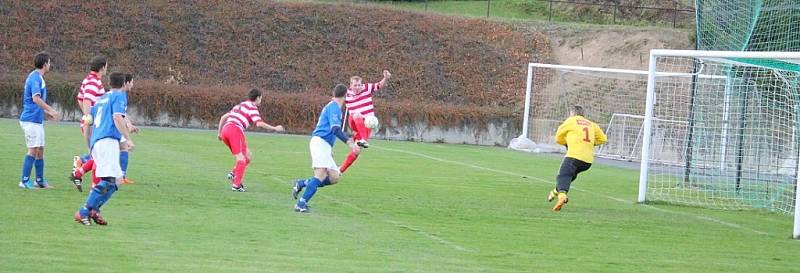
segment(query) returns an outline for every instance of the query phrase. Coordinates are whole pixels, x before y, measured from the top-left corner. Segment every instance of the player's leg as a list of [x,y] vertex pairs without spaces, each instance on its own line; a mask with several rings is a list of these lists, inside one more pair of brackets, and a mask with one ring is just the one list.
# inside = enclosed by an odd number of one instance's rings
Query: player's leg
[[37,158],[34,163],[36,171],[36,175],[35,186],[41,188],[52,188],[48,183],[44,177],[45,162],[44,159],[44,146],[41,147],[38,147]]
[[30,175],[35,165],[38,154],[38,149],[36,148],[43,146],[43,132],[38,130],[35,123],[25,122],[19,122],[26,140],[27,152],[23,159],[23,163],[19,186],[21,188],[30,189],[34,189],[33,181],[30,180]]
[[[325,141],[318,137],[312,137],[309,143],[309,147],[312,159],[312,166],[315,174],[304,182],[303,196],[299,198],[294,211],[303,212],[309,212],[307,205],[316,192],[318,188],[335,183],[339,178],[338,171],[339,169],[336,165],[331,153],[332,147]],[[296,182],[295,188],[293,188],[293,196],[297,195],[299,191],[297,190],[298,186]],[[329,174],[333,174],[335,177],[329,177]]]
[[298,199],[298,201],[295,206],[295,211],[300,212],[309,212],[308,205],[312,198],[315,194],[320,186],[327,177],[328,170],[325,168],[314,168],[314,175],[306,180],[304,189],[302,197]]
[[127,178],[127,172],[129,161],[129,153],[130,151],[125,139],[123,138],[120,142],[120,156],[119,160],[123,175],[122,179],[119,184],[131,184],[135,182]]
[[564,204],[568,203],[568,198],[567,194],[571,183],[575,178],[577,174],[577,167],[573,158],[565,157],[562,162],[559,172],[556,178],[556,188],[548,197],[549,200],[552,200],[554,192],[558,198],[558,202],[556,204],[553,208],[554,211],[558,211],[562,208]]
[[357,145],[363,148],[368,148],[369,146],[368,141],[371,131],[372,130],[365,126],[365,117],[360,117],[362,118],[354,119],[355,123],[355,128],[358,133],[358,138],[354,138],[356,142]]
[[[340,173],[344,173],[356,160],[361,152],[359,145],[356,149],[352,149],[348,154],[339,171]],[[354,133],[353,138],[357,141],[362,138],[362,134],[360,133],[357,125],[354,118],[351,116],[348,121],[350,127]],[[362,125],[363,123],[363,117],[362,119]]]
[[119,163],[119,143],[116,139],[107,138],[97,141],[92,151],[92,156],[95,161],[95,169],[93,173],[102,178],[101,182],[93,187],[84,205],[78,212],[75,220],[85,225],[90,224],[87,220],[91,217],[98,224],[105,224],[105,220],[99,215],[99,210],[102,205],[108,202],[112,195],[117,190],[115,177],[122,177],[122,172]]

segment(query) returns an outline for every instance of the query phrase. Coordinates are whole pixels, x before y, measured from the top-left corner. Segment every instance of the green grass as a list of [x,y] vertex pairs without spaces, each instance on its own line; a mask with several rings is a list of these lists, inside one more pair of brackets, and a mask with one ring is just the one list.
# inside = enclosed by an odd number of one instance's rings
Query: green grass
[[[503,148],[379,141],[366,151],[340,184],[321,189],[313,201],[313,214],[297,214],[291,210],[290,179],[310,176],[307,136],[249,134],[248,141],[256,156],[245,176],[250,192],[232,193],[224,176],[234,161],[212,131],[145,128],[135,139],[138,147],[131,155],[130,176],[137,184],[122,187],[103,210],[110,225],[85,227],[73,222],[71,217],[87,196],[74,190],[66,179],[72,155],[82,150],[76,124],[47,124],[47,176],[57,188],[48,190],[24,190],[16,188],[24,149],[21,131],[16,120],[0,120],[0,172],[5,181],[0,188],[0,272],[373,272],[595,272],[796,272],[800,242],[790,240],[791,218],[768,213],[711,210],[658,204],[650,206],[635,205],[637,171],[597,165],[577,180],[565,210],[554,214],[544,199],[559,163],[558,157],[514,152]],[[346,149],[340,143],[335,150],[337,160],[345,157]]]

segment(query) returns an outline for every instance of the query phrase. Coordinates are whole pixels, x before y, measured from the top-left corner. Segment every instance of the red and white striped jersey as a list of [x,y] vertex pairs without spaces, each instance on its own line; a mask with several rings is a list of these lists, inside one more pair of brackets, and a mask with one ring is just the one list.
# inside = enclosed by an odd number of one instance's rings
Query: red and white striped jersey
[[359,113],[364,116],[374,115],[374,111],[373,100],[372,96],[374,91],[381,89],[382,87],[380,83],[368,83],[364,85],[364,89],[359,93],[357,93],[352,90],[348,89],[345,99],[345,104],[350,115],[354,113]]
[[245,129],[252,125],[262,121],[260,114],[257,107],[253,101],[248,100],[242,102],[231,109],[228,113],[228,117],[226,121],[225,120],[225,125],[229,124],[233,124],[244,130]]
[[101,96],[106,93],[105,89],[104,89],[100,78],[95,71],[91,71],[83,80],[80,87],[77,97],[78,102],[81,103],[85,99],[91,102],[90,106],[94,106],[94,105]]

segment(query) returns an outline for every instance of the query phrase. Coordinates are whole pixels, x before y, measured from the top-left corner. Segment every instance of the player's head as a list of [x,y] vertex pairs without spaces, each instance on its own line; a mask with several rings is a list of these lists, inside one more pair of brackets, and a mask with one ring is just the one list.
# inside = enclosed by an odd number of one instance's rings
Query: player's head
[[107,70],[107,59],[106,57],[102,55],[98,55],[98,56],[93,57],[90,62],[90,71],[97,72],[97,73],[102,75],[103,73],[104,75]]
[[112,72],[110,75],[110,84],[112,89],[121,89],[124,87],[125,83],[125,74],[121,72]]
[[345,95],[347,91],[347,87],[345,85],[341,84],[337,84],[334,89],[333,92],[333,97],[336,98],[344,98]]
[[358,76],[354,76],[350,78],[350,90],[355,91],[353,92],[358,92],[362,91],[364,87],[362,83],[362,78]]
[[250,90],[248,94],[248,99],[258,105],[261,102],[262,98],[262,94],[261,90],[257,89],[258,88],[254,88]]
[[133,86],[133,78],[132,74],[127,73],[124,75],[125,81],[124,79],[123,89],[127,91],[128,91],[132,90]]
[[574,115],[583,116],[585,115],[584,109],[582,106],[578,105],[574,105],[570,110],[570,116],[576,116]]
[[46,72],[50,70],[50,56],[48,52],[44,51],[37,53],[34,57],[34,65],[36,69],[41,69],[45,71]]

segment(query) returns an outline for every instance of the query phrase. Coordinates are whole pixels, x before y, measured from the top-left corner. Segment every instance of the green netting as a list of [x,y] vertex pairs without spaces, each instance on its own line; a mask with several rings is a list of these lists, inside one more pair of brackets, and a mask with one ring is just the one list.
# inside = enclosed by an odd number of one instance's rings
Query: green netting
[[800,1],[794,0],[696,0],[697,20],[697,48],[703,50],[756,51],[800,51]]

